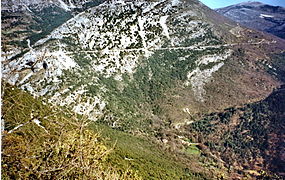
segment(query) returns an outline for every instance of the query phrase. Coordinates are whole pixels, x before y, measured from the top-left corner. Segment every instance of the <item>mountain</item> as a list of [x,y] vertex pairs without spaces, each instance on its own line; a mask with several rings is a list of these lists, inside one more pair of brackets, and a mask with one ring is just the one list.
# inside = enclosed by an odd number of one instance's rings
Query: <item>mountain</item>
[[3,45],[2,49],[7,52],[10,51],[10,54],[22,52],[31,45],[42,38],[74,16],[79,13],[90,7],[96,6],[104,2],[100,0],[94,1],[80,1],[68,0],[70,1],[62,0],[41,1],[35,0],[26,0],[24,1],[14,0],[11,1],[1,1],[1,18],[2,22],[1,27],[1,32]]
[[284,176],[284,168],[285,158],[284,149],[285,103],[285,86],[283,85],[275,90],[268,97],[261,101],[239,107],[234,107],[228,108],[222,112],[212,113],[204,116],[200,120],[184,126],[185,130],[182,132],[187,132],[185,136],[193,142],[199,142],[198,145],[210,156],[209,152],[212,152],[216,156],[221,157],[222,160],[226,162],[228,170],[238,168],[240,172],[245,171],[251,174],[255,174],[259,177],[266,176],[266,172],[273,172],[279,174],[270,178],[273,179],[282,179]]
[[[262,101],[276,88],[284,83],[285,66],[284,57],[285,42],[280,38],[245,28],[222,16],[195,0],[158,0],[153,1],[92,1],[88,2],[60,1],[50,1],[34,5],[34,0],[13,9],[3,8],[5,25],[2,29],[2,81],[32,94],[28,99],[32,101],[39,99],[46,105],[69,114],[65,119],[71,118],[70,111],[77,116],[86,118],[92,121],[91,130],[102,129],[102,135],[111,141],[110,149],[117,142],[114,155],[107,160],[118,167],[131,168],[144,178],[154,177],[176,179],[189,177],[201,179],[256,177],[258,175],[248,173],[249,169],[239,156],[239,166],[228,166],[232,154],[220,155],[224,152],[211,148],[203,138],[191,139],[186,127],[194,122],[199,124],[204,122],[203,117],[216,112],[226,113],[228,108],[236,108]],[[16,122],[13,115],[6,116],[5,122],[12,122],[4,128],[9,132],[25,125],[25,119]],[[272,177],[279,172],[262,165],[260,169]],[[10,105],[16,102],[12,96],[6,104],[5,114],[9,114]],[[41,106],[35,106],[43,120],[47,115],[41,112]],[[26,134],[30,134],[29,129],[17,134],[23,138]],[[18,1],[2,1],[1,4],[13,3],[17,6]],[[221,143],[216,145],[222,149],[228,145]],[[23,111],[25,117],[29,117],[31,112]],[[20,104],[19,109],[31,106]],[[210,152],[204,151],[202,147],[206,147]],[[224,126],[218,126],[222,132]],[[13,88],[6,88],[9,93]],[[174,161],[177,166],[170,166]],[[271,160],[267,163],[275,164]],[[198,130],[203,133],[204,129]]]
[[222,8],[216,9],[217,12],[239,23],[244,26],[254,29],[270,33],[284,39],[285,37],[285,7],[266,5],[268,4],[263,4],[259,2],[244,2],[246,3],[242,3]]

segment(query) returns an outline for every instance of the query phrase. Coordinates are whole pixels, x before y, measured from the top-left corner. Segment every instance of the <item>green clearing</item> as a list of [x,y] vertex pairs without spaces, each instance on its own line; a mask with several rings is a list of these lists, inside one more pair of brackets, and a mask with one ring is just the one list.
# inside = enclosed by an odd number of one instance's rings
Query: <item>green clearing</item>
[[201,153],[199,149],[196,145],[192,145],[190,146],[185,150],[187,154],[188,153],[192,155],[200,155]]

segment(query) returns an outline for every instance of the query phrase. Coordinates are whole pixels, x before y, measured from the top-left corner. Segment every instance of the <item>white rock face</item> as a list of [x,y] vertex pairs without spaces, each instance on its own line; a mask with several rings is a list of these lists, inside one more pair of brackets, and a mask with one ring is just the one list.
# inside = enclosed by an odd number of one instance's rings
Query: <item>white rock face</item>
[[[224,52],[219,54],[209,53],[197,59],[191,57],[193,51],[203,51],[209,48],[220,48],[220,46],[208,45],[211,39],[207,36],[211,26],[197,17],[196,11],[188,10],[191,5],[179,0],[163,0],[155,2],[147,1],[132,2],[122,1],[107,2],[97,7],[91,8],[77,15],[53,31],[45,38],[40,40],[33,46],[20,58],[10,61],[8,55],[2,67],[3,79],[24,89],[36,96],[44,96],[48,98],[49,102],[58,105],[68,107],[77,113],[88,116],[91,120],[95,120],[102,115],[109,102],[104,97],[110,90],[102,83],[102,79],[112,79],[119,84],[118,92],[128,86],[123,82],[126,77],[131,81],[138,68],[144,67],[153,54],[161,51],[160,57],[171,50],[181,54],[178,59],[172,61],[183,61],[191,59],[190,63],[195,63],[197,68],[187,74],[188,79],[185,85],[192,85],[193,89],[198,100],[204,101],[203,96],[206,92],[203,87],[210,80],[213,73],[217,71],[224,65],[223,61],[229,57],[232,52]],[[57,0],[66,11],[71,10],[75,5],[70,1]],[[203,69],[199,66],[209,65],[211,63],[216,63],[208,69]],[[149,72],[149,81],[155,72]],[[182,9],[189,5],[187,11]],[[46,62],[47,68],[43,67]],[[168,63],[163,66],[170,66]]]
[[77,65],[74,60],[69,57],[65,52],[60,49],[59,51],[51,52],[48,53],[47,56],[52,57],[56,60],[54,61],[52,62],[55,63],[55,66],[61,69],[67,69],[76,67]]
[[177,6],[181,3],[180,0],[172,0],[172,6]]
[[69,6],[62,1],[63,0],[58,0],[59,3],[61,8],[62,8],[67,11],[71,11],[70,10]]
[[[212,74],[217,71],[224,65],[224,61],[230,57],[232,53],[231,49],[224,54],[216,55],[209,55],[201,57],[201,59],[197,61],[197,63],[198,67],[194,70],[188,73],[187,78],[188,76],[188,79],[185,83],[186,86],[192,85],[192,86],[196,99],[202,102],[206,101],[205,100],[203,96],[207,93],[206,92],[204,88],[204,85],[210,81],[212,77]],[[201,70],[199,66],[200,65],[207,65],[210,63],[215,63],[215,65],[209,69],[207,69]]]
[[[79,7],[80,7],[85,3],[92,1],[90,0],[49,0],[45,1],[39,0],[2,0],[1,3],[1,9],[3,10],[10,11],[14,12],[24,10],[31,11],[29,7],[32,6],[36,6],[38,10],[39,9],[53,5],[56,5],[67,11],[69,11],[74,8]],[[74,3],[71,2],[73,1]]]
[[[62,71],[73,68],[78,67],[74,60],[65,54],[62,50],[51,52],[46,52],[42,49],[36,51],[32,50],[25,54],[21,59],[16,61],[12,61],[7,64],[3,64],[3,68],[2,72],[3,74],[3,78],[11,84],[16,85],[21,85],[32,78],[39,75],[37,72],[45,71],[42,63],[46,62],[49,67],[46,71],[45,76],[49,78],[55,78],[62,75]],[[37,82],[41,84],[41,80]],[[32,64],[33,65],[29,65],[29,63]],[[38,80],[40,79],[35,78]]]
[[259,14],[261,15],[258,17],[263,18],[273,18],[275,16],[263,14]]
[[188,74],[189,81],[186,82],[186,85],[189,85],[190,82],[193,87],[194,93],[194,94],[197,99],[198,100],[202,102],[205,101],[204,97],[202,96],[206,94],[206,92],[204,89],[204,85],[211,80],[212,74],[220,69],[224,64],[223,62],[220,63],[214,66],[210,69],[202,70],[200,70],[200,68],[195,69],[195,70]]
[[231,56],[232,52],[230,49],[229,52],[228,50],[225,54],[221,54],[209,55],[203,56],[198,60],[197,64],[199,65],[203,64],[206,65],[210,63],[215,63],[220,61],[224,61],[225,60]]
[[41,121],[37,119],[34,119],[33,122],[38,126],[44,130],[44,131],[48,133],[48,132],[45,127],[41,125]]
[[167,25],[166,24],[166,23],[168,16],[161,16],[160,19],[160,24],[163,29],[163,33],[169,40],[170,38]]

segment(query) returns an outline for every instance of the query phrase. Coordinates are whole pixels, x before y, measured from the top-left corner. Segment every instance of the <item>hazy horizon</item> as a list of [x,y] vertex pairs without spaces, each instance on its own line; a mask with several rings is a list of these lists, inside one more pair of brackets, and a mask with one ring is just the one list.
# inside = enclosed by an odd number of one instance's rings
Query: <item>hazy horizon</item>
[[[215,1],[211,0],[200,0],[202,3],[213,9],[218,8],[220,8],[236,4],[243,2],[247,2],[250,0],[219,0]],[[262,2],[262,3],[276,6],[280,6],[285,7],[285,1],[283,0],[257,0],[258,2]]]

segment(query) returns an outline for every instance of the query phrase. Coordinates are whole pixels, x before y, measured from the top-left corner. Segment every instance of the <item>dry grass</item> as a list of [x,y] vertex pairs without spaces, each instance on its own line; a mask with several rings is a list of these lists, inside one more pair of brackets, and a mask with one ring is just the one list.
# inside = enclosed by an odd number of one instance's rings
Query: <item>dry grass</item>
[[[41,100],[36,99],[24,92],[10,86],[3,87],[4,94],[3,98],[3,117],[7,125],[3,134],[2,145],[2,177],[5,179],[113,179],[141,179],[132,170],[120,171],[114,168],[105,161],[112,149],[106,147],[103,140],[98,133],[88,130],[89,121],[84,117],[72,113],[67,110],[61,111],[52,109],[48,106],[42,104]],[[36,124],[34,120],[39,120],[41,126]],[[21,124],[24,125],[16,129],[12,129]]]

